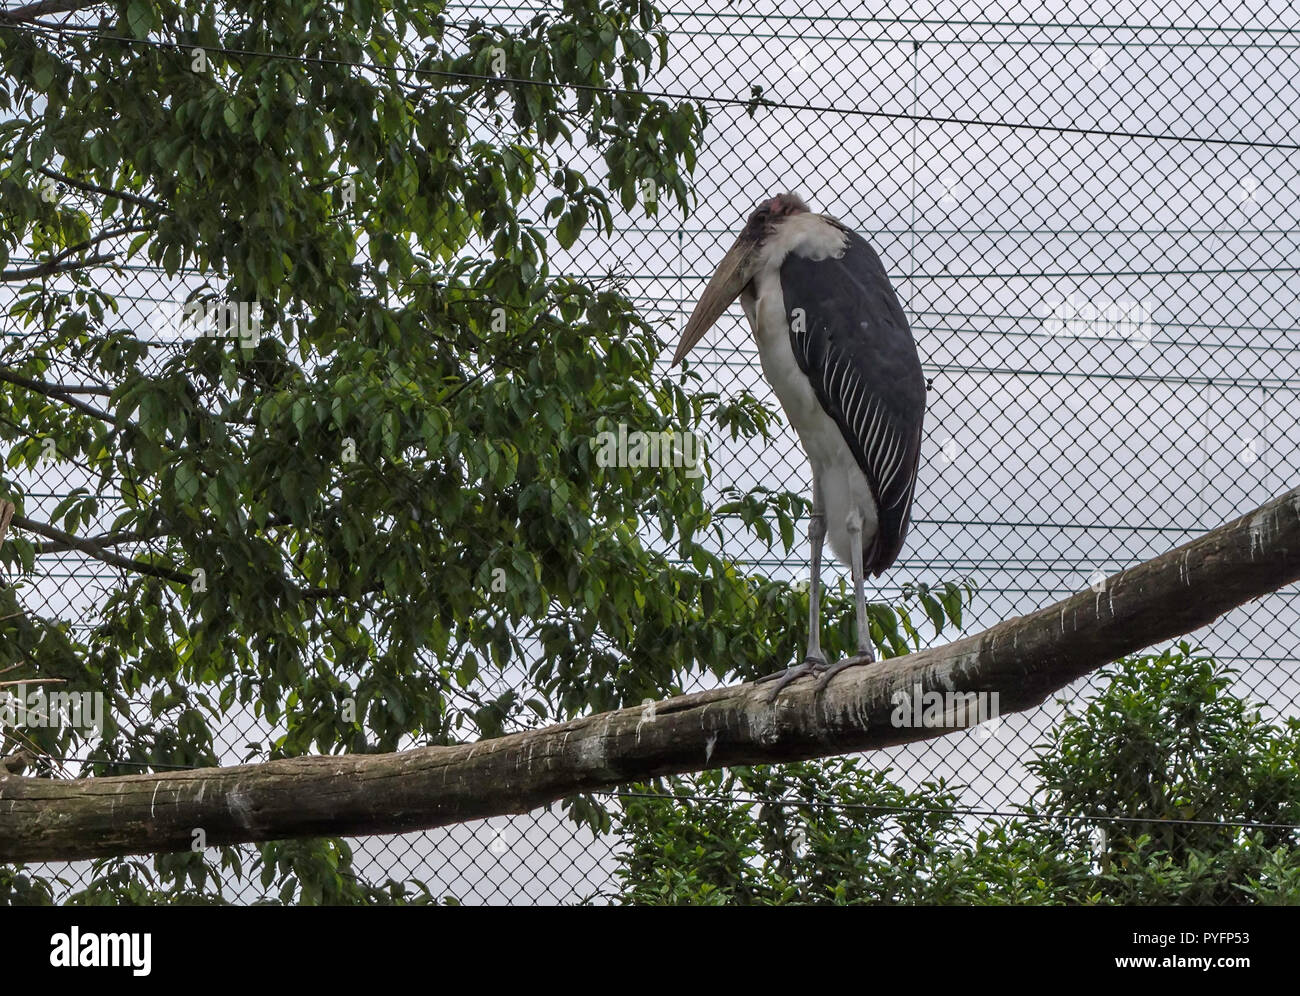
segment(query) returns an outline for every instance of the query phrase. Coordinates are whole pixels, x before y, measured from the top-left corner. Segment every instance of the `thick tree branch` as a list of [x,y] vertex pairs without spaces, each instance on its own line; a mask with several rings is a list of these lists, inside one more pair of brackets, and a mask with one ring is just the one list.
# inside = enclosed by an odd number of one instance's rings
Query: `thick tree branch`
[[[30,266],[0,272],[0,282],[7,283],[34,280],[57,274],[101,265],[114,259],[114,253],[97,253],[92,256],[76,259],[67,259],[65,254],[61,254],[58,260],[52,260]],[[78,251],[83,247],[75,247]]]
[[72,177],[44,166],[36,168],[38,172],[45,176],[87,193],[97,193],[152,211],[165,212],[167,208],[162,204],[144,196],[103,186],[87,181]]
[[193,578],[190,574],[116,554],[105,548],[108,544],[100,544],[95,539],[77,537],[49,524],[36,521],[23,516],[14,516],[12,525],[34,533],[58,544],[60,549],[78,551],[104,563],[138,573],[186,584],[191,583]]
[[30,22],[49,14],[70,13],[102,5],[103,0],[41,0],[23,6],[0,10],[0,22],[14,24]]
[[24,376],[8,368],[0,367],[0,381],[28,389],[34,392],[69,405],[85,414],[110,424],[117,424],[114,416],[81,400],[60,385],[52,384]]
[[635,707],[474,744],[416,749],[396,754],[308,757],[227,768],[68,781],[0,775],[0,862],[73,859],[188,849],[200,830],[207,846],[308,836],[393,833],[530,810],[574,794],[657,776],[731,765],[779,762],[840,754],[932,738],[967,724],[956,706],[940,726],[900,728],[890,723],[897,691],[999,692],[1001,713],[1031,709],[1064,685],[1123,656],[1204,626],[1226,611],[1300,579],[1300,488],[1165,555],[1114,575],[1097,592],[1091,589],[953,644],[843,672],[818,696],[811,680],[796,682],[769,705],[767,686],[741,685],[668,699],[650,711]]
[[149,226],[128,225],[105,231],[76,245],[65,248],[47,261],[31,266],[0,272],[0,282],[13,282],[38,278],[82,267],[87,267],[113,260],[115,253],[100,253],[80,259],[69,259],[74,255],[92,248],[100,243],[129,234],[141,233],[154,230]]
[[71,394],[93,394],[107,397],[112,395],[112,389],[104,386],[89,384],[71,384],[55,383],[33,378],[27,378],[8,367],[0,367],[0,377],[5,379],[18,378],[12,382],[52,396],[61,397]]
[[[78,541],[100,550],[123,545],[140,544],[167,537],[170,533],[163,531],[148,533],[132,531],[120,531],[92,536],[73,537],[73,541]],[[46,542],[33,544],[33,553],[38,556],[75,549],[68,541],[50,540]]]

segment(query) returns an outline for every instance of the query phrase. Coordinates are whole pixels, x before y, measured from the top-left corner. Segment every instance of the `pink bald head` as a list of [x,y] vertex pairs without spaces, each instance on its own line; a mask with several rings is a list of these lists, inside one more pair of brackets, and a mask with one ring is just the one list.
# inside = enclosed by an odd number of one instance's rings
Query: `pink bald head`
[[763,205],[773,216],[786,216],[801,213],[807,213],[809,209],[805,202],[796,194],[792,192],[775,195]]

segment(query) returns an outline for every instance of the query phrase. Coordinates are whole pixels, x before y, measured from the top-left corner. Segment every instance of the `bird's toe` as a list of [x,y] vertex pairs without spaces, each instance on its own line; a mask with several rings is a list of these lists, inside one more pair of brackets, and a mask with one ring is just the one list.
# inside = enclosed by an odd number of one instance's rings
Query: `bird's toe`
[[824,690],[834,676],[851,667],[862,666],[875,663],[875,654],[869,651],[855,656],[846,658],[820,671],[816,690],[819,693]]
[[775,682],[767,698],[767,702],[771,703],[782,690],[790,684],[800,678],[813,675],[816,671],[813,665],[805,661],[805,662],[765,676],[758,679],[755,683]]

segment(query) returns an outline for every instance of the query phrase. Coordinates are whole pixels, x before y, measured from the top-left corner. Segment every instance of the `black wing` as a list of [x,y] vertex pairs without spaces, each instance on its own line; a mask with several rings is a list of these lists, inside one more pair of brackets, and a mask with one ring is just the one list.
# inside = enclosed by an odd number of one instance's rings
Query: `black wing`
[[[864,573],[879,575],[895,561],[906,537],[919,459],[927,388],[910,327],[875,250],[857,234],[847,230],[848,243],[843,258],[815,261],[790,253],[782,264],[781,281],[795,360],[811,382],[824,409],[834,418],[869,484],[878,508],[879,526],[875,537],[864,547]],[[802,309],[802,323],[797,320],[796,309]]]

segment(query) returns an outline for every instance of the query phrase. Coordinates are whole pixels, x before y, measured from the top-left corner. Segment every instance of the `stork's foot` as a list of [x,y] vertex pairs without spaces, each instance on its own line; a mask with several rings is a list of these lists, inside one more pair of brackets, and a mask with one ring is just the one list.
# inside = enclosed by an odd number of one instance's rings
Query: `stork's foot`
[[869,648],[864,651],[860,651],[857,655],[843,659],[832,666],[826,667],[820,670],[820,675],[816,689],[818,693],[822,692],[835,675],[851,667],[866,665],[876,662],[874,651]]
[[793,682],[803,677],[817,675],[823,673],[828,667],[826,659],[822,656],[809,655],[802,663],[762,677],[757,679],[755,683],[776,682],[767,698],[768,703],[774,701],[779,692]]

